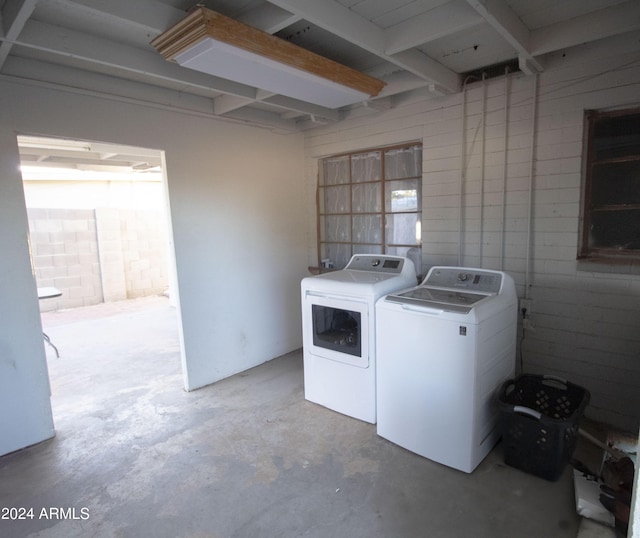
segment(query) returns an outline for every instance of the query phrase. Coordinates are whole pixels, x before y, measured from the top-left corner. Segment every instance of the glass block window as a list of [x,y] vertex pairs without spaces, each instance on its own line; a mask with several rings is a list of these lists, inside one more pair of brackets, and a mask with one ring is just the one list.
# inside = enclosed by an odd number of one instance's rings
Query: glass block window
[[422,174],[422,145],[410,144],[328,157],[321,160],[318,187],[318,245],[319,267],[340,269],[345,267],[352,255],[365,253],[407,256],[416,264],[417,272],[421,274],[421,196]]

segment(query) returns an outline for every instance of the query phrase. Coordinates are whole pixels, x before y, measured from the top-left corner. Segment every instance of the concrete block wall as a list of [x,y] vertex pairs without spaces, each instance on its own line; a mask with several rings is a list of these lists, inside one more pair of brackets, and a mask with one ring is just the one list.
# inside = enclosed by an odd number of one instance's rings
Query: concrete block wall
[[[640,422],[640,266],[593,265],[577,260],[580,224],[585,110],[640,105],[640,45],[628,36],[608,54],[586,47],[545,57],[545,71],[536,78],[520,73],[468,84],[465,92],[438,99],[417,91],[412,97],[396,101],[393,109],[371,118],[354,111],[346,121],[306,133],[306,150],[309,198],[316,187],[316,159],[332,154],[416,140],[423,142],[423,265],[426,270],[436,264],[503,269],[515,278],[519,297],[529,299],[528,328],[523,334],[520,319],[519,336],[522,340],[522,366],[525,372],[555,374],[589,389],[592,398],[587,413],[590,417],[637,433]],[[315,239],[315,214],[309,216],[308,236]],[[314,240],[309,241],[309,264],[316,259]]]
[[165,221],[160,211],[138,210],[129,209],[120,211],[121,233],[121,249],[123,257],[126,290],[127,298],[133,298],[152,295],[159,295],[166,292],[168,285],[168,268],[167,235]]
[[97,242],[95,214],[93,210],[28,208],[32,263],[38,287],[52,286],[61,290],[62,294],[59,298],[45,299],[40,301],[41,312],[66,308],[73,308],[97,304],[103,300]]
[[107,302],[160,294],[168,289],[168,260],[165,222],[160,211],[104,208],[94,209],[52,209],[28,208],[32,261],[38,287],[54,286],[62,291],[60,298],[40,300],[41,311],[75,308]]
[[105,302],[119,301],[127,298],[124,269],[121,234],[121,226],[119,210],[115,208],[97,208],[95,212],[96,218],[96,228],[101,274],[102,288]]

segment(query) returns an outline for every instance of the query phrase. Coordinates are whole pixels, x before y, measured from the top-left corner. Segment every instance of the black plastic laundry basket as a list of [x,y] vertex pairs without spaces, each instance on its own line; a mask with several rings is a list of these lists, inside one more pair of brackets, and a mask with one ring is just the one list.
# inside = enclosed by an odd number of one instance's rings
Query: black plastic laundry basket
[[589,401],[590,395],[586,389],[560,378],[549,376],[524,374],[513,380],[508,380],[502,386],[498,397],[500,412],[500,426],[502,434],[505,463],[531,474],[553,481],[559,478],[574,451],[578,432],[578,421]]

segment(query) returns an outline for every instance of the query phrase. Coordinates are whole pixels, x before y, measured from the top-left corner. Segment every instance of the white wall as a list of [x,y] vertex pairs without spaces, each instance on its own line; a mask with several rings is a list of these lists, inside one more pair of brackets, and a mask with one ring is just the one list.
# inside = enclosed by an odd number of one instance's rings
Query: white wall
[[[5,81],[0,82],[0,109],[5,115],[0,126],[0,158],[3,174],[0,178],[3,252],[0,275],[0,318],[11,321],[11,326],[2,325],[1,383],[12,384],[20,374],[13,371],[16,361],[34,361],[44,376],[45,362],[35,290],[27,258],[26,219],[21,179],[17,171],[18,160],[16,134],[52,136],[119,143],[164,150],[176,258],[186,389],[192,390],[251,367],[301,346],[299,280],[306,275],[306,217],[302,135],[278,135],[263,129],[177,112]],[[14,395],[0,391],[0,416],[4,419],[16,403]],[[15,305],[21,305],[21,316],[17,316]],[[1,439],[7,439],[7,430],[3,428]]]
[[49,398],[50,393],[35,281],[31,268],[27,239],[28,235],[27,217],[19,167],[20,161],[15,137],[8,124],[2,95],[0,99],[0,205],[0,313],[2,321],[0,325],[0,433],[0,455],[13,451],[53,436],[54,432]]
[[[437,99],[417,93],[378,117],[354,117],[338,124],[307,132],[305,143],[307,179],[312,190],[316,183],[316,159],[330,154],[414,140],[423,141],[423,261],[426,268],[438,264],[477,266],[507,270],[516,280],[519,296],[531,298],[530,320],[536,331],[528,330],[522,346],[525,372],[557,374],[588,389],[592,393],[588,416],[636,432],[640,421],[640,272],[614,268],[607,271],[577,262],[583,154],[583,118],[585,109],[640,105],[640,66],[638,37],[629,35],[616,40],[606,49],[594,46],[572,49],[545,58],[546,70],[539,76],[533,170],[531,164],[534,78],[518,74],[509,76],[505,116],[505,77],[486,81],[486,99],[481,81],[468,84],[465,101],[465,129],[464,182],[461,195],[462,94]],[[531,256],[528,261],[529,174],[532,178]],[[505,121],[508,116],[507,166],[503,197]],[[315,231],[315,214],[307,220],[310,237]],[[315,245],[309,244],[308,263],[316,259]],[[460,230],[460,206],[462,202],[462,234]]]

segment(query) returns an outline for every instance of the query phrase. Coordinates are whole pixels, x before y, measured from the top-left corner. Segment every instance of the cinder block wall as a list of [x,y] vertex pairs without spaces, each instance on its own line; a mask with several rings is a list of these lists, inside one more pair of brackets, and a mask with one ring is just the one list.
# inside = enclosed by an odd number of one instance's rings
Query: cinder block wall
[[168,265],[166,232],[160,212],[144,210],[120,210],[121,234],[121,241],[127,297],[131,298],[161,294],[165,292],[168,286]]
[[50,209],[28,208],[32,262],[38,287],[54,286],[63,293],[59,298],[40,300],[41,311],[74,308],[118,300],[162,294],[168,289],[168,262],[165,224],[160,211],[115,209]]
[[40,300],[41,312],[66,308],[74,308],[101,303],[103,299],[94,210],[68,209],[51,209],[33,208],[28,210],[32,262],[38,287],[57,287],[63,293],[59,298]]

